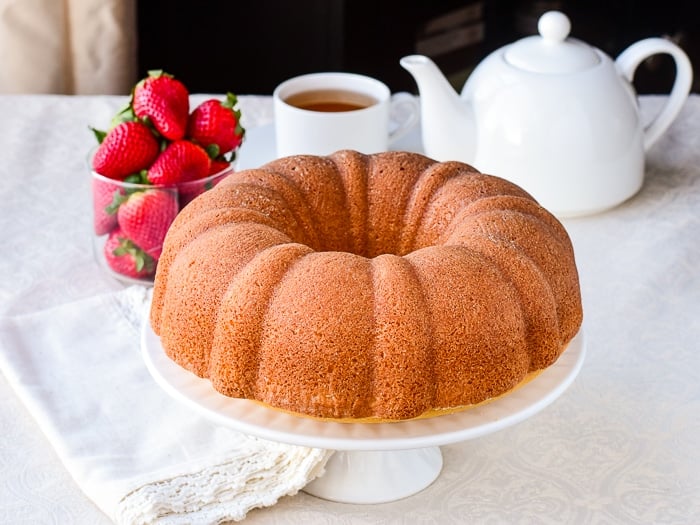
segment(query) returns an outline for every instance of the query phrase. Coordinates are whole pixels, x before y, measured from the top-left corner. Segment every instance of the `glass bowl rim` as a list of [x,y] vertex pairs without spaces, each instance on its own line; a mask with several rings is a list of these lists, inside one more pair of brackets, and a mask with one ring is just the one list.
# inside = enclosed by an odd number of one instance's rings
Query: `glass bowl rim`
[[135,190],[159,189],[166,190],[173,190],[186,189],[193,186],[199,186],[224,175],[228,172],[233,172],[235,168],[235,161],[230,163],[223,169],[215,173],[202,178],[184,182],[171,184],[150,184],[128,182],[123,180],[111,178],[103,175],[93,169],[92,164],[92,159],[97,148],[97,146],[90,151],[88,157],[88,165],[93,178],[113,185]]

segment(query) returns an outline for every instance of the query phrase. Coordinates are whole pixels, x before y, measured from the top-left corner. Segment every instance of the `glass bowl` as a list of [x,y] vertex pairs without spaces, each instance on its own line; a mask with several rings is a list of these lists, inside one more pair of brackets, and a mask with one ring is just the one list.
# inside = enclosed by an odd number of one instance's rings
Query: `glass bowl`
[[179,211],[199,195],[212,188],[235,170],[233,165],[205,178],[174,185],[154,185],[133,183],[107,178],[91,169],[91,184],[93,211],[92,241],[94,256],[102,268],[115,278],[127,283],[152,284],[166,233]]

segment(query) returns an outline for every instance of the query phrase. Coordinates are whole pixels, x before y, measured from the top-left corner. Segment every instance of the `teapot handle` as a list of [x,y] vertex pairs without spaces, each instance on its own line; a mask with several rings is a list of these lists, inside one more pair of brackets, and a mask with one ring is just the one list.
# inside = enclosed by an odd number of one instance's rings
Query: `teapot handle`
[[689,58],[682,49],[670,41],[662,38],[648,38],[632,44],[619,55],[615,62],[619,72],[631,83],[637,68],[642,61],[655,54],[669,54],[674,60],[676,67],[675,80],[669,97],[666,104],[655,118],[645,127],[643,144],[646,152],[653,145],[666,130],[677,116],[688,96],[692,82],[693,73]]

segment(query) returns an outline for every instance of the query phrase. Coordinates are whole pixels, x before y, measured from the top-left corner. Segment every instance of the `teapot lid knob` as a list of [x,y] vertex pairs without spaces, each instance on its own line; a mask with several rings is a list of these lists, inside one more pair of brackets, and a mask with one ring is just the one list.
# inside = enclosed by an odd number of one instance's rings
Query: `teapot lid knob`
[[563,13],[556,11],[549,11],[542,15],[538,22],[538,31],[544,40],[550,42],[562,42],[568,37],[571,30],[571,24],[569,18]]
[[519,70],[544,74],[562,74],[578,72],[594,66],[600,62],[600,58],[593,48],[575,39],[569,37],[571,26],[570,20],[565,14],[558,11],[550,11],[543,14],[538,21],[538,27],[539,35],[524,38],[506,47],[504,57],[506,62]]

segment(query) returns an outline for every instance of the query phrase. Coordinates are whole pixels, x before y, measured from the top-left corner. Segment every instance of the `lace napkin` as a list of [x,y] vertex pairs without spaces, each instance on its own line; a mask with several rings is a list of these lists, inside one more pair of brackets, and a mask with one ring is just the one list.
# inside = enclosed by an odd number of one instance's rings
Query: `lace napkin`
[[250,508],[271,506],[282,496],[294,494],[322,472],[331,452],[265,441],[211,424],[165,394],[150,376],[141,358],[140,327],[148,304],[148,290],[134,285],[118,292],[90,298],[36,313],[0,320],[0,369],[46,435],[62,461],[83,491],[116,523],[204,524],[243,519]]

